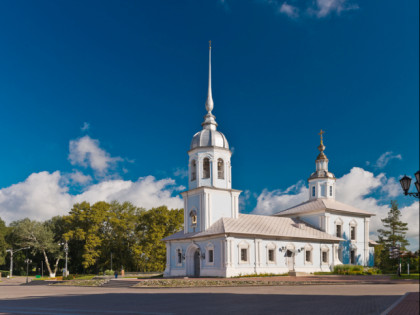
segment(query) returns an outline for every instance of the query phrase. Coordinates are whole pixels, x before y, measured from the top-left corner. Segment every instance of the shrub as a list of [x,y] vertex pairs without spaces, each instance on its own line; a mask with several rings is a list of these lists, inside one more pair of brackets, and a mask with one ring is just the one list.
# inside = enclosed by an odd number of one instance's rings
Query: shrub
[[336,265],[338,266],[334,266],[334,270],[333,272],[334,274],[345,275],[350,275],[363,274],[364,269],[363,266],[357,265]]
[[104,274],[107,275],[114,275],[114,271],[112,270],[106,270]]
[[7,277],[8,276],[10,272],[5,270],[0,270],[1,277]]
[[69,276],[65,276],[64,275],[63,280],[71,280],[75,279],[75,276],[73,275],[67,275]]

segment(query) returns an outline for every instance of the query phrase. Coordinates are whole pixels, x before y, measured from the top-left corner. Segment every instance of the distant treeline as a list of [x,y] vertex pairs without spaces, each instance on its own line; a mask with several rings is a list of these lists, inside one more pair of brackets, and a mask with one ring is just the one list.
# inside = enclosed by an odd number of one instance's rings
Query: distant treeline
[[31,249],[18,251],[14,255],[14,274],[24,274],[26,270],[25,260],[27,256],[32,261],[30,269],[33,273],[40,273],[43,264],[45,275],[59,273],[64,266],[65,248],[67,241],[68,249],[68,268],[71,274],[82,273],[100,273],[110,269],[119,270],[123,268],[127,271],[164,271],[166,259],[166,248],[161,239],[182,229],[183,223],[183,209],[169,209],[165,206],[149,209],[139,208],[128,202],[120,203],[115,201],[110,203],[100,202],[93,204],[86,202],[75,204],[68,215],[55,217],[43,222],[27,219],[15,221],[8,226],[0,219],[0,270],[9,270],[10,254],[6,254],[6,249],[17,250],[21,248],[29,247]]

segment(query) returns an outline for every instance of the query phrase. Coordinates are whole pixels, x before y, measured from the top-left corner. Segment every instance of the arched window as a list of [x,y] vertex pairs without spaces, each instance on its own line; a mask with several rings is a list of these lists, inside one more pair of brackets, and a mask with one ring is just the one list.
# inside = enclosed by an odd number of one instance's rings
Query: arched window
[[219,158],[217,162],[218,174],[218,179],[224,179],[224,163],[223,159]]
[[196,161],[194,160],[192,160],[191,165],[191,181],[197,180],[196,179]]
[[191,224],[192,226],[196,226],[197,224],[197,214],[196,210],[192,210],[190,213],[191,220]]
[[203,178],[210,178],[210,162],[209,158],[204,158],[203,161]]

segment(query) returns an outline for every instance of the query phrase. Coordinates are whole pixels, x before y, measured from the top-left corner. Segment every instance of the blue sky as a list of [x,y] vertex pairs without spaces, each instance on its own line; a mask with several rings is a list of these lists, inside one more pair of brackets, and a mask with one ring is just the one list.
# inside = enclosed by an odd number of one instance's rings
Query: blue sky
[[[128,199],[141,206],[149,207],[162,202],[174,207],[181,204],[177,193],[186,186],[187,151],[193,134],[201,128],[207,89],[207,65],[208,39],[213,41],[213,92],[216,120],[234,150],[232,159],[234,188],[243,190],[242,212],[269,213],[306,198],[304,183],[314,168],[320,129],[326,130],[325,139],[330,166],[341,186],[341,200],[385,216],[390,199],[397,199],[404,210],[406,220],[418,219],[418,208],[413,199],[401,196],[397,181],[405,173],[411,176],[419,169],[419,1],[361,1],[357,0],[275,1],[254,0],[192,1],[1,1],[0,6],[0,124],[3,152],[0,157],[0,217],[9,221],[26,216],[44,218],[67,211],[70,203],[84,199]],[[409,228],[418,231],[418,222]]]

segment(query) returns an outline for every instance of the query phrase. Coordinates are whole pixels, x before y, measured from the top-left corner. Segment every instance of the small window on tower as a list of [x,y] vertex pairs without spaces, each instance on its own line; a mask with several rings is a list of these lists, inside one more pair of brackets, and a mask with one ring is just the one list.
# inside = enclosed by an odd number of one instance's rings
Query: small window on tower
[[192,226],[196,226],[197,224],[197,212],[194,210],[193,209],[190,213],[191,220],[191,224]]
[[196,161],[194,160],[192,160],[191,165],[191,181],[197,180],[196,179]]
[[224,161],[222,159],[218,159],[217,165],[218,169],[218,179],[224,179]]
[[330,186],[330,196],[334,195],[333,194],[333,188],[334,187]]
[[315,186],[313,186],[312,189],[312,196],[315,196]]
[[203,163],[203,178],[210,178],[210,162],[209,158],[204,158]]

